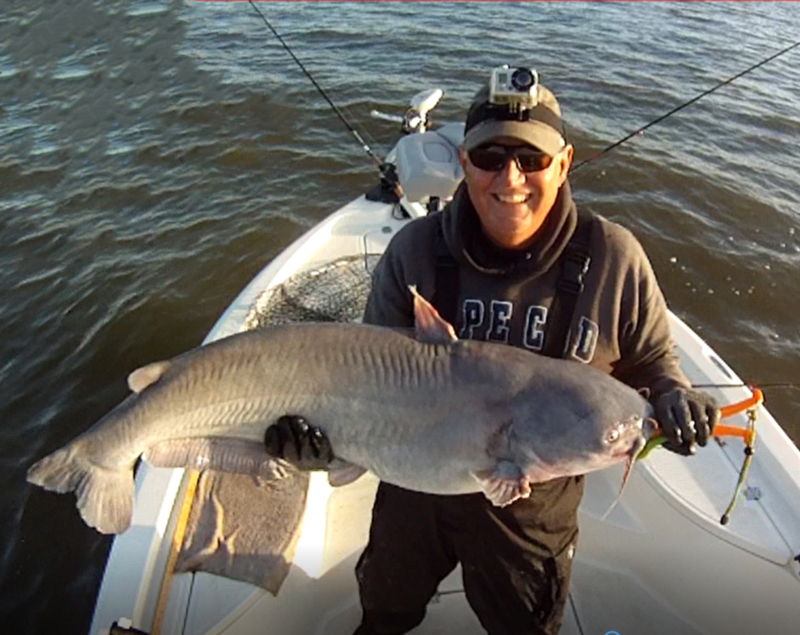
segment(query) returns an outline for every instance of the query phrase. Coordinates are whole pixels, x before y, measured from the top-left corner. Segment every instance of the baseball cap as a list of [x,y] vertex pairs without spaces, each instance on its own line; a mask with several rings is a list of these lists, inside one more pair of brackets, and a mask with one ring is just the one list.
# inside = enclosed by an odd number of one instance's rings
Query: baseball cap
[[554,156],[566,146],[559,104],[551,91],[541,85],[537,85],[537,106],[516,113],[501,105],[497,105],[489,103],[489,85],[487,84],[477,92],[467,113],[463,146],[468,151],[499,137],[512,137],[535,147],[551,156]]

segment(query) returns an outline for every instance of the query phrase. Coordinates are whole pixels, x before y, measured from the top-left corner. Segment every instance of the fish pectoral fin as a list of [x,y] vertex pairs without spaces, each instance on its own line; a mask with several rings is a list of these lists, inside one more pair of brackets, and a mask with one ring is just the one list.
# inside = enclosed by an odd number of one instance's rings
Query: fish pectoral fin
[[497,462],[493,470],[486,470],[472,473],[473,477],[477,480],[484,494],[494,505],[502,507],[508,505],[521,498],[528,498],[531,492],[530,481],[516,464],[510,461],[502,459]]
[[136,393],[140,393],[149,386],[159,380],[164,373],[169,368],[171,361],[159,361],[142,367],[135,370],[128,376],[128,385],[131,390]]
[[262,444],[243,439],[218,437],[201,437],[197,438],[175,438],[158,442],[150,446],[143,454],[144,459],[155,467],[205,469],[259,476],[272,480],[284,478],[288,473],[286,464],[270,456],[265,452]]
[[416,285],[409,285],[409,289],[414,297],[414,311],[416,340],[427,343],[450,343],[458,340],[453,326],[441,317],[437,311],[417,290]]
[[367,469],[357,465],[335,457],[331,462],[328,471],[328,482],[333,487],[340,487],[351,483],[355,481],[368,471]]

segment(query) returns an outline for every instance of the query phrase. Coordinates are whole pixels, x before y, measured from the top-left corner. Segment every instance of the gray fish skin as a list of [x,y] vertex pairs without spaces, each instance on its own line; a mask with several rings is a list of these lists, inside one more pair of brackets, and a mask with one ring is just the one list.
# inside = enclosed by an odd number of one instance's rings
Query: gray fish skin
[[[530,483],[592,471],[626,459],[642,439],[642,420],[650,415],[650,407],[639,393],[597,370],[578,363],[551,359],[508,346],[472,341],[427,344],[385,327],[350,324],[301,324],[278,326],[231,336],[134,373],[129,381],[138,390],[77,439],[30,467],[28,481],[57,492],[75,491],[83,520],[103,533],[120,533],[130,526],[133,500],[133,467],[139,456],[158,466],[211,467],[224,470],[279,475],[282,467],[266,455],[262,446],[266,428],[283,414],[298,414],[324,429],[339,460],[373,471],[380,478],[406,488],[443,494],[485,491],[519,471]],[[495,503],[509,502],[505,493]]]

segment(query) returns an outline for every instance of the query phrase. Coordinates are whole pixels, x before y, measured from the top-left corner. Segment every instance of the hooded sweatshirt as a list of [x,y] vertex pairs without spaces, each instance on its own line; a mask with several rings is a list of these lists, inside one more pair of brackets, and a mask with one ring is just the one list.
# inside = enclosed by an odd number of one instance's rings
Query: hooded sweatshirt
[[[392,239],[375,270],[372,288],[363,321],[390,327],[414,327],[413,299],[407,285],[416,285],[423,297],[433,299],[435,288],[437,222],[441,227],[448,250],[459,266],[459,292],[456,331],[458,338],[495,341],[541,353],[549,325],[547,320],[561,273],[560,259],[577,225],[577,212],[567,181],[561,188],[555,203],[532,244],[521,250],[506,250],[492,243],[484,233],[463,181],[450,204],[441,212],[411,221]],[[635,388],[648,388],[653,398],[676,387],[690,387],[679,367],[669,329],[667,307],[647,256],[638,241],[627,229],[596,215],[590,243],[591,260],[569,329],[568,359],[594,366]]]
[[[436,251],[438,223],[450,254],[458,264],[459,293],[455,329],[459,337],[492,341],[540,352],[549,327],[547,319],[561,271],[560,259],[578,224],[577,212],[566,181],[533,243],[523,250],[505,250],[492,243],[484,234],[464,182],[459,186],[451,203],[441,212],[411,221],[394,236],[376,267],[363,321],[390,327],[414,327],[413,299],[407,285],[415,285],[428,300],[434,297],[436,277]],[[584,278],[584,287],[577,300],[569,334],[568,359],[592,365],[636,388],[648,388],[653,398],[666,391],[689,384],[678,365],[669,331],[667,308],[649,262],[639,242],[626,229],[600,217],[594,217],[590,245],[591,264]],[[531,485],[531,495],[505,508],[515,519],[507,528],[509,535],[521,530],[543,558],[555,557],[559,567],[566,567],[564,553],[570,555],[578,537],[577,514],[583,491],[583,476],[559,478]],[[403,509],[406,516],[415,514],[415,509]],[[488,503],[485,513],[495,514]],[[434,531],[430,540],[441,539]]]

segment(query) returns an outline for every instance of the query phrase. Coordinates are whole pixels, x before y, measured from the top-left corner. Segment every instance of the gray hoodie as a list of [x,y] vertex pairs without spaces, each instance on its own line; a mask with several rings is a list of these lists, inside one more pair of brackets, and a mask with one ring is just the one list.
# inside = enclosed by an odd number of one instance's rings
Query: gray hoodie
[[[363,321],[393,327],[413,327],[413,302],[407,286],[414,284],[425,298],[432,299],[435,291],[435,257],[436,223],[441,223],[447,247],[459,265],[460,290],[456,331],[459,337],[495,341],[540,352],[548,327],[547,318],[560,274],[559,259],[577,225],[577,213],[567,182],[562,187],[557,199],[534,243],[523,250],[504,250],[486,239],[463,182],[451,202],[442,212],[409,222],[391,241],[377,268]],[[654,397],[677,386],[689,387],[689,383],[679,368],[669,330],[666,304],[646,254],[638,241],[627,229],[598,216],[592,232],[590,268],[570,326],[569,358],[592,365],[637,388],[648,387]]]

